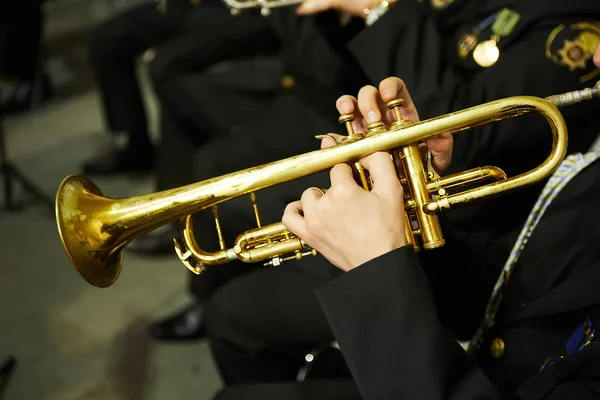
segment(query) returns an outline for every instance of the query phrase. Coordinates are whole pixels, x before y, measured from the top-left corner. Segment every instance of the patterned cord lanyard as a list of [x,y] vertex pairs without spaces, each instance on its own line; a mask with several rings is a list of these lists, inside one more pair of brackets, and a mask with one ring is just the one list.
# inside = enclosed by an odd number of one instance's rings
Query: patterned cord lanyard
[[600,146],[595,146],[593,150],[585,154],[578,153],[568,156],[549,180],[532,210],[516,242],[494,287],[485,311],[484,319],[468,346],[467,353],[474,357],[482,345],[483,339],[488,330],[493,326],[496,314],[502,299],[502,287],[510,278],[512,271],[534,230],[548,207],[566,185],[580,172],[600,158]]

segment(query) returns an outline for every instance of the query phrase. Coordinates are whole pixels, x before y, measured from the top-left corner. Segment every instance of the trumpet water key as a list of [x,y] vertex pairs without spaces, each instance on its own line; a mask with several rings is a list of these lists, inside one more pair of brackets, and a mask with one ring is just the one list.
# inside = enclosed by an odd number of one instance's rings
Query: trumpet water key
[[[123,199],[106,198],[93,182],[83,176],[68,176],[59,187],[56,199],[56,214],[58,229],[66,252],[71,262],[85,280],[96,287],[107,287],[114,283],[120,274],[122,263],[122,249],[137,237],[175,220],[182,222],[182,242],[175,242],[176,253],[190,270],[198,274],[208,267],[239,260],[248,263],[265,262],[269,265],[279,265],[289,259],[297,259],[316,254],[303,240],[290,232],[280,223],[263,226],[254,193],[268,187],[302,178],[331,168],[340,163],[348,163],[353,167],[357,181],[367,190],[372,188],[368,172],[363,169],[358,160],[376,152],[385,151],[398,160],[398,173],[405,190],[406,238],[417,249],[434,249],[445,244],[437,214],[480,200],[509,193],[547,178],[556,170],[566,155],[568,138],[566,122],[557,108],[600,96],[600,81],[596,87],[543,99],[529,96],[519,96],[501,99],[420,122],[402,119],[402,100],[391,101],[387,106],[395,112],[396,120],[389,128],[382,123],[372,124],[364,135],[355,133],[352,128],[353,115],[342,115],[339,121],[347,126],[348,135],[336,146],[299,155],[171,190]],[[493,166],[486,166],[441,177],[431,168],[431,163],[418,146],[423,140],[442,133],[467,134],[470,129],[529,114],[538,114],[545,117],[553,143],[551,153],[542,164],[523,174],[508,178],[502,170]],[[223,239],[217,208],[218,204],[248,194],[256,216],[257,228],[241,234],[229,248]],[[193,213],[211,209],[214,216],[221,250],[214,252],[203,251],[196,243],[192,226]]]

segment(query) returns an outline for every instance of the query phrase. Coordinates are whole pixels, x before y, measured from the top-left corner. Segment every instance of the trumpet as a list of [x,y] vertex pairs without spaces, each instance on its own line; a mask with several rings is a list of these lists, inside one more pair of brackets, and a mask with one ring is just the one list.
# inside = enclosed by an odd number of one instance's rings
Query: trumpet
[[[404,188],[406,241],[416,249],[434,249],[446,244],[437,214],[484,199],[509,193],[547,178],[557,169],[566,155],[568,138],[567,126],[558,108],[600,96],[600,81],[595,87],[546,98],[519,96],[501,99],[416,123],[402,118],[402,99],[391,101],[387,106],[395,112],[395,122],[388,127],[382,123],[373,123],[365,134],[354,133],[352,126],[354,115],[342,115],[338,120],[347,127],[348,135],[336,146],[307,153],[174,189],[130,198],[118,199],[103,197],[101,190],[90,180],[82,176],[67,176],[60,185],[56,197],[56,217],[59,233],[67,255],[79,274],[90,284],[99,287],[108,287],[116,281],[122,268],[122,250],[130,242],[141,235],[173,221],[181,220],[182,232],[181,243],[174,238],[175,251],[184,265],[195,274],[201,274],[206,268],[238,260],[247,263],[263,262],[271,266],[278,266],[287,261],[317,254],[301,238],[294,235],[281,222],[265,226],[261,223],[255,193],[260,190],[327,170],[340,163],[350,163],[358,181],[367,191],[371,188],[370,177],[358,160],[376,152],[385,151],[400,160],[397,167],[400,181]],[[444,133],[458,134],[473,128],[533,113],[541,114],[548,123],[553,142],[551,153],[543,163],[530,171],[510,178],[499,168],[490,165],[442,177],[437,174],[419,148],[422,140]],[[257,228],[241,234],[231,248],[226,246],[221,229],[217,207],[220,203],[249,194],[256,216]],[[194,236],[192,214],[210,209],[214,215],[220,250],[210,253],[198,247]]]
[[260,8],[262,16],[267,16],[271,14],[271,10],[274,8],[297,5],[303,2],[305,0],[223,0],[226,4],[231,10],[232,14],[237,15],[243,10],[247,9]]

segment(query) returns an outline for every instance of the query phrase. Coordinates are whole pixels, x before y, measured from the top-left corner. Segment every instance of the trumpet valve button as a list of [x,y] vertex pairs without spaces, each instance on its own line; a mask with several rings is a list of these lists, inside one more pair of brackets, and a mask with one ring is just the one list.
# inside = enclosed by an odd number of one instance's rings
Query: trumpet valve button
[[384,123],[380,121],[376,122],[370,123],[367,129],[367,135],[369,135],[386,132],[388,130],[387,129]]
[[355,114],[353,113],[349,114],[344,114],[339,117],[339,122],[343,124],[347,122],[351,122],[355,120]]
[[408,119],[404,119],[402,115],[401,108],[404,104],[404,99],[396,99],[387,103],[386,105],[389,109],[393,110],[396,121],[392,124],[392,128],[401,128],[406,126],[412,123],[412,121]]
[[390,109],[395,109],[395,108],[403,106],[404,102],[404,99],[396,99],[387,103],[386,106]]
[[356,114],[353,113],[349,114],[344,114],[339,117],[339,121],[341,124],[345,124],[347,131],[347,132],[349,136],[353,136],[355,134],[352,123],[355,119],[355,115]]

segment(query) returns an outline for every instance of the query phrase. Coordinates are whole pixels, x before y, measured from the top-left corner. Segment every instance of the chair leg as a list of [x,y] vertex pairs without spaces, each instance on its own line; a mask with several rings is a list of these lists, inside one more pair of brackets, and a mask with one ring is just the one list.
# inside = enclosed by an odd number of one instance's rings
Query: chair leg
[[13,189],[14,181],[18,181],[28,194],[32,196],[37,201],[42,204],[52,213],[54,208],[54,203],[48,195],[46,194],[32,182],[20,171],[16,167],[11,164],[4,165],[5,207],[9,211],[17,211],[22,209],[24,205],[15,203]]
[[1,397],[8,384],[9,379],[16,366],[17,362],[14,357],[8,357],[4,363],[0,367],[0,397]]
[[4,200],[6,209],[12,210],[14,206],[13,199],[13,189],[11,173],[9,171],[9,166],[5,164],[1,166],[0,175],[2,176],[4,192]]
[[14,188],[15,182],[19,183],[29,195],[33,196],[37,201],[45,205],[52,214],[54,207],[54,201],[39,188],[19,170],[13,164],[8,161],[2,121],[0,118],[0,174],[3,181],[4,197],[4,208],[8,211],[15,211],[23,208],[16,204],[14,197]]

